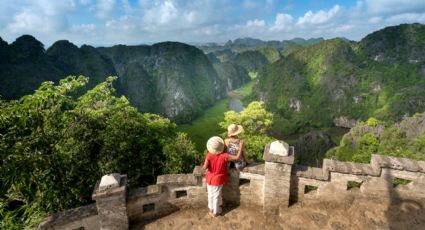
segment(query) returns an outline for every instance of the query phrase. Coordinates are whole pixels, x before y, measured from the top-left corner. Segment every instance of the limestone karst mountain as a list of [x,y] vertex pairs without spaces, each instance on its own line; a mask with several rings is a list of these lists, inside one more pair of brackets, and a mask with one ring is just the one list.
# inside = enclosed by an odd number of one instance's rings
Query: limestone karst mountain
[[179,122],[186,122],[191,120],[199,114],[203,109],[212,105],[217,100],[226,96],[226,91],[239,87],[248,80],[248,75],[238,67],[227,66],[222,68],[231,68],[230,73],[220,72],[220,77],[207,57],[202,51],[192,46],[176,42],[165,42],[152,45],[126,46],[122,45],[106,48],[96,48],[86,45],[79,47],[66,40],[57,41],[45,51],[43,44],[30,35],[24,35],[9,45],[1,39],[0,44],[0,94],[3,99],[17,99],[26,94],[31,94],[43,81],[51,81],[56,82],[68,75],[84,75],[89,77],[90,81],[86,88],[90,88],[105,80],[107,76],[117,75],[118,79],[115,83],[118,93],[126,96],[140,111],[160,114]]
[[98,50],[92,46],[84,45],[79,48],[70,42],[65,40],[61,40],[56,42],[46,50],[46,55],[54,61],[56,67],[62,71],[62,76],[75,75],[79,75],[90,76],[90,81],[86,88],[90,88],[105,80],[106,76],[115,76],[117,73],[113,65],[112,61],[105,56],[98,52]]
[[364,120],[372,116],[382,119],[393,121],[401,119],[401,117],[425,110],[425,68],[424,55],[425,51],[424,24],[406,24],[387,28],[367,36],[359,42],[353,42],[338,38],[329,40],[297,50],[285,58],[267,66],[259,72],[257,84],[254,89],[257,97],[265,101],[269,109],[281,116],[283,121],[292,124],[285,127],[285,131],[295,131],[303,127],[332,126],[334,119],[343,117],[349,119],[360,119]]
[[45,54],[44,48],[43,44],[30,35],[25,35],[20,37],[14,42],[9,45],[7,43],[0,39],[0,92],[2,99],[16,99],[23,95],[31,93],[35,89],[44,81],[57,81],[62,78],[62,71],[55,66],[55,62]]
[[216,100],[225,97],[226,90],[222,90],[222,84],[217,75],[212,65],[202,51],[192,46],[175,42],[166,42],[155,44],[152,46],[116,46],[109,48],[99,48],[100,52],[111,59],[120,77],[123,93],[128,96],[129,100],[142,111],[147,111],[167,116],[173,118],[178,121],[187,121],[191,120],[205,108],[212,105]]

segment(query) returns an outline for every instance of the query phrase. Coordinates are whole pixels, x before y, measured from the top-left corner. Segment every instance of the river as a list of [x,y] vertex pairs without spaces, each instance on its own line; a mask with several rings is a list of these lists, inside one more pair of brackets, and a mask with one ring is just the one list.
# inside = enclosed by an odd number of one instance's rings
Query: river
[[241,112],[244,108],[242,101],[239,99],[239,95],[233,91],[232,91],[228,93],[229,101],[229,106],[228,104],[229,109],[230,109],[236,112]]

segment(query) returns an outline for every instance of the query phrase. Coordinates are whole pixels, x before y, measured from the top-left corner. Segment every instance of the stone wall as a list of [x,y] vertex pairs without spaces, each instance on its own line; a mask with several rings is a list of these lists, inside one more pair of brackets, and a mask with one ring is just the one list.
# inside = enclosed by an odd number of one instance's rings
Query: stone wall
[[[373,198],[387,200],[395,198],[406,199],[425,200],[425,195],[424,191],[425,187],[425,162],[402,158],[392,157],[380,155],[372,155],[371,164],[364,164],[349,162],[344,162],[325,159],[322,168],[318,168],[294,165],[291,180],[291,201],[295,202],[307,199],[335,200],[339,199],[343,199],[348,196],[353,195]],[[408,184],[400,184],[401,181]]]
[[88,229],[99,229],[99,221],[97,209],[95,204],[89,204],[91,205],[84,206],[77,208],[58,213],[48,217],[39,225],[39,229],[65,230],[72,230],[81,228]]
[[[395,198],[400,199],[425,200],[425,162],[379,155],[373,155],[370,164],[363,164],[325,159],[322,168],[307,167],[300,165],[293,165],[294,159],[294,151],[288,156],[280,156],[269,153],[269,145],[267,145],[264,152],[265,163],[251,165],[239,172],[233,169],[229,171],[229,180],[223,190],[223,202],[244,206],[255,207],[266,213],[278,214],[293,203],[311,200],[325,200],[336,202],[340,199],[346,199],[351,196],[387,200]],[[133,223],[160,217],[184,208],[190,208],[207,207],[207,199],[206,184],[202,168],[198,165],[191,174],[175,174],[158,176],[156,184],[141,188],[126,190],[125,176],[121,176],[120,186],[101,191],[98,183],[93,194],[94,204],[55,214],[47,218],[40,224],[39,229],[76,229],[80,228],[89,229],[126,229]],[[110,220],[120,224],[113,228],[108,228]]]

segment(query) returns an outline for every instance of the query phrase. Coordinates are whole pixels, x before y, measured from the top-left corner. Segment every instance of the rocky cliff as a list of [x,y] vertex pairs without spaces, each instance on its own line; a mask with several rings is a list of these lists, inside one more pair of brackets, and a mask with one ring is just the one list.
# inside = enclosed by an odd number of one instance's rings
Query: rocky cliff
[[86,45],[81,46],[80,48],[66,40],[61,40],[56,42],[50,47],[47,49],[46,54],[51,60],[54,60],[56,68],[61,70],[62,76],[75,75],[81,75],[88,76],[90,79],[87,88],[91,88],[103,81],[104,81],[107,76],[115,76],[117,73],[110,59],[98,52],[94,47]]
[[221,87],[221,83],[211,63],[203,52],[196,48],[182,43],[172,42],[157,43],[152,46],[125,46],[121,45],[108,48],[98,48],[99,52],[110,58],[118,74],[123,93],[128,96],[129,100],[142,111],[151,112],[164,115],[178,121],[187,121],[191,120],[202,111],[202,109],[212,105],[215,100],[222,98],[226,95],[226,90]]
[[386,121],[381,121],[374,118],[370,118],[365,122],[360,122],[347,133],[343,137],[338,146],[332,149],[327,152],[327,157],[331,157],[340,160],[363,162],[367,162],[372,154],[383,154],[393,156],[400,156],[418,160],[425,160],[425,113],[420,113],[410,117],[405,117],[399,122],[394,123]]
[[[259,72],[258,81],[254,89],[258,97],[266,102],[267,107],[297,127],[316,127],[332,125],[334,120],[343,117],[349,120],[366,119],[372,116],[385,120],[394,121],[401,119],[401,117],[425,110],[425,64],[424,60],[425,44],[423,33],[425,26],[420,24],[413,24],[387,28],[367,36],[358,43],[336,38],[297,50],[285,58],[267,66]],[[378,55],[388,58],[378,59],[374,57]],[[295,127],[285,131],[294,131]]]
[[96,48],[86,45],[79,47],[66,40],[57,41],[45,51],[43,44],[30,35],[24,35],[10,45],[0,39],[0,94],[3,99],[17,99],[24,95],[32,93],[43,81],[52,81],[56,82],[68,75],[84,75],[90,78],[87,88],[91,88],[111,75],[118,75],[118,80],[114,83],[119,93],[128,97],[131,103],[141,111],[160,114],[172,119],[177,122],[187,122],[192,120],[205,108],[212,105],[215,101],[226,96],[227,91],[239,87],[248,80],[248,75],[241,67],[230,64],[218,65],[219,76],[210,60],[202,51],[193,46],[175,42],[165,42],[152,45],[127,46],[121,45],[105,48]]
[[24,95],[32,93],[34,89],[38,88],[41,83],[45,81],[57,81],[63,77],[62,71],[56,67],[54,60],[45,55],[44,45],[33,37],[29,35],[24,35],[15,40],[16,41],[9,45],[7,43],[0,39],[0,92],[2,99],[16,99]]

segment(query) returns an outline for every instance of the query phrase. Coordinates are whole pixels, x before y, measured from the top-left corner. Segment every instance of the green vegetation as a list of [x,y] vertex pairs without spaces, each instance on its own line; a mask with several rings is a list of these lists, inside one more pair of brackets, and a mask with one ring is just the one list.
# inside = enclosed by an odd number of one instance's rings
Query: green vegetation
[[399,123],[395,123],[385,122],[374,119],[369,119],[368,121],[372,120],[375,122],[363,122],[359,124],[343,137],[339,145],[326,153],[327,157],[345,161],[350,161],[366,163],[370,161],[372,154],[377,154],[408,158],[419,160],[425,160],[425,129],[422,124],[425,117],[425,112],[423,114],[404,119]]
[[[93,186],[102,175],[117,172],[128,175],[130,188],[153,183],[157,175],[168,172],[190,172],[198,159],[193,145],[186,135],[175,132],[175,124],[166,119],[154,114],[142,114],[129,104],[125,97],[115,97],[112,85],[114,76],[78,97],[78,90],[87,84],[87,78],[81,77],[68,77],[55,86],[52,82],[44,82],[34,94],[23,97],[18,101],[0,101],[0,228],[5,229],[21,229],[34,226],[45,216],[54,212],[90,203]],[[182,150],[186,154],[179,154]]]
[[269,63],[272,63],[280,59],[281,59],[281,55],[278,49],[270,47],[259,47],[261,48],[257,48],[257,52],[258,51],[264,55],[267,59]]
[[393,187],[396,187],[402,185],[406,185],[410,183],[411,181],[406,179],[398,178],[394,178],[393,183]]
[[165,145],[163,149],[163,152],[167,160],[163,164],[163,171],[166,173],[189,173],[193,171],[194,165],[199,165],[202,160],[203,155],[199,154],[196,150],[194,145],[188,137],[186,133],[178,132],[173,142],[170,142]]
[[379,123],[379,121],[375,118],[372,117],[368,119],[366,123],[367,123],[368,126],[377,126]]
[[274,130],[284,133],[303,133],[309,130],[332,126],[335,118],[342,116],[355,119],[365,120],[370,117],[391,122],[399,121],[403,116],[425,111],[425,81],[423,67],[425,55],[422,51],[425,46],[425,26],[420,24],[413,24],[387,28],[369,35],[358,43],[339,39],[332,39],[297,50],[286,57],[261,69],[258,74],[258,83],[254,87],[255,95],[265,100],[267,109],[277,115]]
[[252,79],[250,80],[253,80],[257,78],[258,72],[250,72],[248,73],[250,78]]
[[[229,102],[229,99],[224,99],[219,101],[213,106],[205,110],[205,112],[199,117],[190,123],[188,124],[182,124],[178,125],[177,130],[181,132],[187,133],[191,140],[195,143],[196,147],[199,152],[204,152],[206,148],[206,141],[212,136],[220,134],[224,131],[218,124],[224,120],[224,113],[229,110],[228,106]],[[234,92],[234,96],[240,98],[246,105],[253,100],[252,95],[253,81],[250,81],[242,87],[233,91]]]
[[350,190],[354,188],[360,188],[363,182],[364,181],[360,182],[352,181],[348,181],[347,184],[347,190]]
[[217,135],[223,132],[222,128],[219,127],[218,123],[222,121],[224,117],[224,112],[228,111],[228,107],[229,99],[223,99],[215,104],[213,107],[206,109],[203,115],[193,121],[189,124],[182,124],[177,126],[177,131],[187,133],[191,140],[195,143],[196,147],[199,152],[204,152],[206,148],[206,141],[212,136]]
[[[270,130],[273,122],[273,114],[266,111],[262,103],[257,101],[254,101],[247,106],[244,110],[239,113],[233,111],[229,111],[224,114],[224,121],[219,124],[223,130],[227,130],[227,127],[231,124],[238,124],[244,126],[244,132],[239,136],[245,140],[245,149],[249,158],[253,160],[258,162],[262,161],[262,156],[265,145],[274,139],[265,134]],[[226,136],[225,132],[222,136]]]
[[203,52],[195,47],[177,42],[164,42],[155,44],[151,46],[144,45],[132,46],[119,45],[111,47],[104,47],[96,48],[86,45],[79,47],[66,40],[61,40],[56,42],[45,51],[43,44],[30,35],[25,35],[18,38],[11,45],[0,39],[0,94],[5,100],[18,99],[24,95],[32,94],[43,81],[51,81],[58,83],[63,76],[74,75],[84,75],[90,77],[90,81],[79,90],[81,94],[92,88],[99,83],[104,81],[106,76],[120,76],[114,84],[118,94],[126,96],[132,105],[140,111],[158,114],[169,118],[176,122],[188,122],[196,117],[206,108],[211,106],[217,99],[225,96],[224,90],[230,81],[230,90],[240,86],[249,80],[246,70],[232,63],[226,65],[221,72],[227,75],[219,76],[211,63]]

